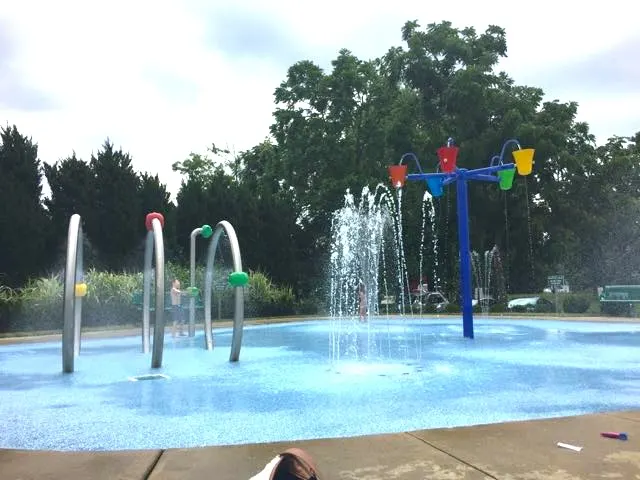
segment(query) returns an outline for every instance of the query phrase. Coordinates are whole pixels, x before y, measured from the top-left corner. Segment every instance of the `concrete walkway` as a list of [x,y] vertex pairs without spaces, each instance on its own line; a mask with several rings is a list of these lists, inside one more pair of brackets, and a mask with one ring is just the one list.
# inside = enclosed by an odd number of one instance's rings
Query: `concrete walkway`
[[[71,453],[15,450],[0,450],[0,476],[3,480],[144,479],[186,479],[247,480],[262,469],[271,458],[288,447],[295,445],[305,449],[316,459],[324,479],[349,480],[428,479],[449,480],[484,479],[521,480],[640,479],[640,410],[449,429],[435,429],[394,434],[308,441],[216,447],[118,452],[75,452]],[[624,441],[600,437],[602,431],[626,432],[630,440]],[[558,441],[583,447],[580,452],[559,448]]]

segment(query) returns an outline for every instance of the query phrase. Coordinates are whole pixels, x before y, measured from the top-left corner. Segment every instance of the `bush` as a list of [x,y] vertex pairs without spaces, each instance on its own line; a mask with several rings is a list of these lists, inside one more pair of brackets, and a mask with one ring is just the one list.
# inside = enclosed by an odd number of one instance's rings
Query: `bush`
[[448,303],[445,308],[444,311],[444,313],[460,313],[461,311],[461,309],[459,305],[454,303]]
[[[63,301],[64,285],[61,276],[51,276],[30,281],[25,287],[18,289],[0,286],[0,332],[61,330],[63,326]],[[84,281],[87,285],[87,293],[82,302],[82,327],[99,327],[125,325],[141,325],[142,314],[138,307],[132,304],[133,294],[143,289],[143,273],[112,273],[89,269],[84,276]],[[244,291],[247,316],[267,316],[290,315],[297,310],[304,314],[318,313],[320,303],[311,299],[297,304],[291,288],[275,286],[266,275],[256,272],[251,275],[249,284]],[[212,318],[230,319],[234,313],[234,290],[226,281],[228,270],[216,268],[214,275],[214,288],[212,302]],[[167,278],[177,277],[188,286],[188,270],[178,265],[167,264]],[[204,266],[196,270],[196,285],[203,287],[204,275]],[[199,309],[196,313],[196,321],[202,321],[203,312]],[[170,280],[166,280],[166,291],[170,288]]]
[[[424,304],[426,305],[422,305],[422,314],[437,314],[438,312],[435,304]],[[413,312],[415,313],[419,313],[420,311],[420,305],[413,305]]]
[[23,288],[15,289],[10,293],[5,289],[5,299],[8,306],[6,310],[7,316],[2,325],[2,330],[6,332],[17,331],[58,330],[62,329],[62,309],[63,285],[57,276],[52,276],[30,280]]
[[267,275],[260,272],[252,272],[250,276],[247,299],[247,312],[249,316],[271,316],[290,315],[294,314],[295,298],[291,287],[278,287],[274,285]]
[[496,313],[503,313],[508,311],[506,302],[499,302],[490,307],[490,311]]
[[295,310],[296,314],[303,315],[315,315],[319,314],[322,310],[320,302],[314,298],[309,298],[300,300],[296,303]]
[[586,295],[574,294],[568,294],[564,299],[563,304],[563,308],[565,313],[576,313],[578,314],[587,312],[589,308],[591,303],[591,299]]
[[87,291],[86,302],[89,304],[94,303],[98,306],[106,306],[125,303],[130,304],[134,293],[143,289],[143,273],[119,273],[101,272],[91,268],[85,275],[85,283],[87,283]]
[[635,309],[632,304],[621,302],[601,302],[600,307],[603,314],[611,316],[633,316],[635,312]]
[[541,303],[536,304],[534,311],[534,312],[539,313],[552,313],[556,312],[556,308],[555,303],[545,304],[547,303],[543,303],[539,302]]
[[[52,276],[29,281],[26,286],[20,289],[10,290],[6,288],[0,288],[0,329],[4,332],[61,330],[63,326],[63,303],[64,283],[60,276]],[[142,315],[131,303],[133,292],[142,288],[142,274],[116,274],[89,269],[83,278],[87,286],[87,293],[82,302],[82,326],[103,326],[140,324]]]

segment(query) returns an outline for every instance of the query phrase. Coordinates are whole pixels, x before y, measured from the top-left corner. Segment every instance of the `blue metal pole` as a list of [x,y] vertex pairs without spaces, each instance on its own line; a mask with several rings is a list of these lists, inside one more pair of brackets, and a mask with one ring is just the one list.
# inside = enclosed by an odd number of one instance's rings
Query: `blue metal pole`
[[460,276],[462,296],[463,334],[465,338],[474,338],[471,277],[472,279],[468,217],[468,195],[466,173],[466,169],[459,169],[457,183],[457,207],[460,265]]

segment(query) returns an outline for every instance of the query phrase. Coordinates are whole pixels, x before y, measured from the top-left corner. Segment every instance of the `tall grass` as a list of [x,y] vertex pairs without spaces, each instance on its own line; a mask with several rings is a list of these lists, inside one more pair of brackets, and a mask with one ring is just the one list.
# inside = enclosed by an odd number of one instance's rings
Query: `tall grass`
[[143,273],[119,273],[103,272],[93,269],[89,269],[85,276],[85,283],[87,283],[87,301],[94,302],[98,305],[106,305],[116,303],[130,302],[135,291],[142,290],[143,284]]
[[291,288],[286,286],[280,287],[274,285],[271,279],[265,274],[261,272],[251,272],[248,291],[247,313],[251,316],[267,316],[290,315],[295,313],[295,297]]
[[[62,328],[62,308],[64,289],[63,279],[60,274],[31,280],[23,288],[15,289],[0,285],[0,331],[58,330]],[[87,285],[87,294],[83,301],[83,326],[102,326],[118,324],[137,325],[141,322],[141,314],[137,306],[132,303],[133,294],[143,289],[143,272],[126,272],[116,273],[100,271],[90,267],[82,278]],[[251,272],[249,284],[245,289],[246,317],[289,315],[294,314],[297,304],[291,287],[275,285],[267,275],[261,272]],[[232,317],[234,305],[233,296],[234,289],[226,282],[232,268],[222,265],[215,265],[213,275],[214,309],[221,308],[213,314],[223,319]],[[168,262],[165,266],[165,290],[169,291],[172,278],[178,278],[184,288],[190,285],[189,267]],[[196,285],[203,294],[206,267],[199,265],[196,269]]]

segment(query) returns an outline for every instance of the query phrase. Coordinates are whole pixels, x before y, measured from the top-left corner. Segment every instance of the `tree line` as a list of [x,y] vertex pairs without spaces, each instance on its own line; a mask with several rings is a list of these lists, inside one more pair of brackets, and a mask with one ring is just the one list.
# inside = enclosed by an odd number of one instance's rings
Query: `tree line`
[[[510,292],[538,291],[545,286],[547,274],[565,274],[574,288],[588,289],[607,283],[638,283],[640,230],[638,223],[640,175],[640,135],[615,137],[598,146],[586,123],[576,121],[578,106],[575,102],[546,101],[540,88],[516,84],[508,75],[495,69],[508,48],[504,29],[494,25],[479,33],[473,28],[456,29],[447,21],[423,27],[411,20],[402,27],[403,46],[392,47],[381,57],[364,61],[343,48],[326,71],[308,59],[294,63],[274,93],[275,104],[269,138],[250,149],[234,155],[213,145],[204,153],[193,153],[172,166],[184,176],[175,204],[157,175],[134,171],[131,157],[107,140],[90,159],[80,159],[74,154],[51,165],[39,161],[36,143],[12,126],[2,129],[0,157],[0,283],[13,286],[63,265],[68,219],[74,212],[82,215],[89,246],[88,263],[102,269],[141,268],[145,214],[151,210],[165,213],[168,260],[188,261],[189,233],[198,226],[227,219],[236,227],[246,268],[263,271],[277,283],[290,285],[298,296],[313,296],[326,283],[332,212],[341,206],[347,189],[357,195],[365,185],[388,184],[386,167],[407,152],[415,152],[426,170],[435,171],[435,151],[453,136],[460,148],[459,164],[471,169],[487,165],[506,139],[517,138],[523,146],[536,148],[534,171],[530,177],[517,178],[512,190],[500,191],[495,184],[475,184],[469,188],[471,248],[481,252],[498,246]],[[440,250],[439,273],[446,290],[456,291],[458,258],[455,187],[435,200]],[[409,273],[416,278],[424,186],[408,184],[403,193],[403,217]],[[51,188],[51,197],[41,201],[43,177]],[[425,250],[425,262],[433,263],[432,252]]]

